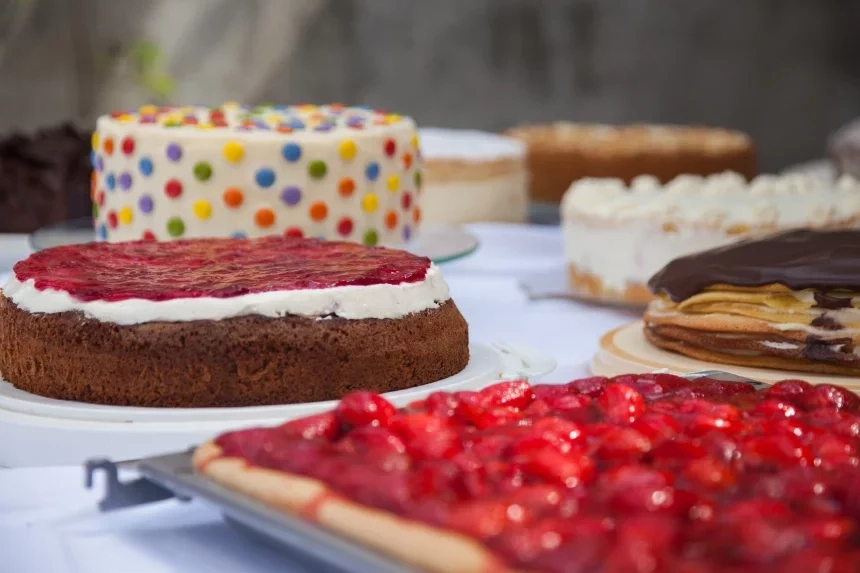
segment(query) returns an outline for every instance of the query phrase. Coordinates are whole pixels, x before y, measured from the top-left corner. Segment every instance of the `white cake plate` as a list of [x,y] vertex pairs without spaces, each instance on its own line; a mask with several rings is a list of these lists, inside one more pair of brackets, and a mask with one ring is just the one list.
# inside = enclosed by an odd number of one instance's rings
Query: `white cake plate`
[[[257,407],[181,409],[106,406],[45,398],[16,389],[9,383],[0,381],[0,467],[14,467],[79,464],[90,458],[103,457],[116,461],[131,460],[185,449],[225,431],[260,425],[272,425],[332,408],[336,401]],[[499,379],[520,377],[530,379],[547,374],[555,369],[556,361],[546,354],[504,343],[471,343],[470,348],[471,357],[467,367],[457,375],[426,385],[384,395],[399,407],[439,390],[453,391],[478,389]]]
[[[422,225],[414,238],[408,244],[384,245],[393,248],[402,249],[417,255],[427,257],[437,264],[465,257],[475,251],[479,244],[478,239],[461,226],[449,224],[427,223]],[[34,251],[62,245],[86,243],[96,240],[91,218],[83,218],[69,221],[37,230],[29,236],[29,243]]]

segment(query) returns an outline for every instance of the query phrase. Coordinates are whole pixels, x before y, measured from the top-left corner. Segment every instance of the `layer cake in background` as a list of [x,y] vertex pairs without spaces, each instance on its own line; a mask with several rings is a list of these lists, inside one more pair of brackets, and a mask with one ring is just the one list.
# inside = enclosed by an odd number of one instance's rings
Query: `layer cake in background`
[[800,228],[836,229],[860,227],[860,182],[845,175],[836,184],[805,175],[761,175],[748,183],[740,174],[727,172],[706,177],[686,175],[677,177],[665,185],[653,176],[638,176],[629,186],[619,179],[583,179],[573,184],[565,195],[561,209],[565,256],[568,267],[570,288],[580,296],[601,301],[645,304],[653,298],[646,284],[651,276],[675,258],[731,243],[745,238],[758,237],[782,230]]
[[641,125],[617,126],[560,122],[553,124],[527,125],[511,129],[506,133],[522,140],[528,144],[528,162],[531,179],[530,190],[531,199],[536,202],[558,204],[571,183],[582,178],[617,178],[628,183],[640,175],[652,175],[663,184],[682,174],[708,175],[733,170],[749,180],[757,174],[756,150],[752,139],[744,133],[717,128],[691,126]]
[[90,199],[91,166],[90,159],[90,132],[79,129],[71,124],[62,124],[41,129],[31,134],[15,133],[0,139],[0,233],[30,233],[42,227],[77,218],[88,217],[92,210]]
[[422,128],[420,132],[421,150],[425,171],[422,207],[426,221],[441,223],[501,222],[523,223],[528,219],[528,176],[525,144],[514,138],[480,131]]
[[848,174],[860,178],[860,117],[843,126],[832,135],[828,142],[828,149],[831,160],[838,174]]
[[145,106],[134,112],[121,112],[101,117],[93,141],[95,171],[96,234],[100,240],[123,241],[145,238],[163,240],[202,237],[255,237],[269,235],[300,236],[353,241],[368,245],[405,243],[413,236],[421,221],[420,195],[422,173],[416,126],[410,118],[377,110],[336,105],[262,106],[254,107],[226,104],[218,108]]
[[860,376],[860,355],[856,350],[860,334],[860,230],[795,230],[756,240],[747,241],[673,260],[651,279],[650,286],[659,297],[650,303],[644,316],[646,338],[656,346],[701,360],[741,366]]

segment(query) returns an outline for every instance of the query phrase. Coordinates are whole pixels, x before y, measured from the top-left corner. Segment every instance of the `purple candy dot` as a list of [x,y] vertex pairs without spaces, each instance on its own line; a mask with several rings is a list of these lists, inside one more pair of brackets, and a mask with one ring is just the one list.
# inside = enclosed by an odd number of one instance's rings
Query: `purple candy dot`
[[96,159],[96,170],[97,172],[101,172],[104,170],[104,166],[103,159],[101,155],[98,155]]
[[409,241],[411,237],[411,229],[407,224],[403,229],[403,237],[405,241]]
[[144,195],[140,197],[138,204],[140,209],[144,213],[150,213],[153,209],[153,202],[152,198],[148,195]]
[[127,191],[131,187],[132,181],[131,175],[127,172],[125,172],[120,175],[119,180],[119,184],[120,188]]
[[181,160],[182,155],[182,150],[180,146],[176,143],[172,143],[167,146],[166,152],[167,158],[174,162]]
[[299,188],[295,186],[289,186],[284,188],[280,196],[282,200],[285,203],[290,206],[296,205],[300,202],[301,198],[301,192]]

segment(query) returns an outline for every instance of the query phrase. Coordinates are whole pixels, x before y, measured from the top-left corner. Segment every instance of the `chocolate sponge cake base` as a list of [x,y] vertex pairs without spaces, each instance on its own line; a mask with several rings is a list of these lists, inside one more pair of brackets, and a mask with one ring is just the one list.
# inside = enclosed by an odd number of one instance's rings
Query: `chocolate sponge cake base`
[[336,317],[319,319],[290,316],[275,318],[248,316],[215,321],[158,322],[124,326],[89,319],[79,312],[48,314],[26,312],[0,294],[0,376],[21,390],[52,398],[110,405],[158,407],[228,407],[285,404],[336,399],[351,391],[361,389],[385,392],[399,390],[440,380],[464,370],[469,360],[468,326],[452,300],[438,307],[398,319],[348,320]]

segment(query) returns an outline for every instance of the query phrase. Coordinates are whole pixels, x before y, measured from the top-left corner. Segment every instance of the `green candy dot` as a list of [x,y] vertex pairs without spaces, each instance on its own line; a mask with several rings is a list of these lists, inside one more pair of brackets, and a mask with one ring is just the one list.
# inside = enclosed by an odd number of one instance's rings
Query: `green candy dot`
[[92,209],[92,218],[97,220],[99,212],[99,208],[97,204],[93,202]]
[[316,179],[319,179],[325,176],[327,172],[327,166],[325,162],[321,160],[314,160],[309,163],[308,169],[310,176]]
[[421,186],[422,176],[420,171],[416,171],[414,175],[414,182],[416,187],[420,187]]
[[206,181],[211,178],[213,170],[211,165],[207,162],[197,162],[193,169],[194,177],[200,181]]
[[167,231],[171,237],[178,237],[182,236],[185,230],[185,226],[183,220],[177,217],[173,217],[167,221]]
[[373,230],[368,230],[364,235],[363,240],[364,244],[368,246],[373,246],[377,245],[378,241],[378,235],[377,231]]

